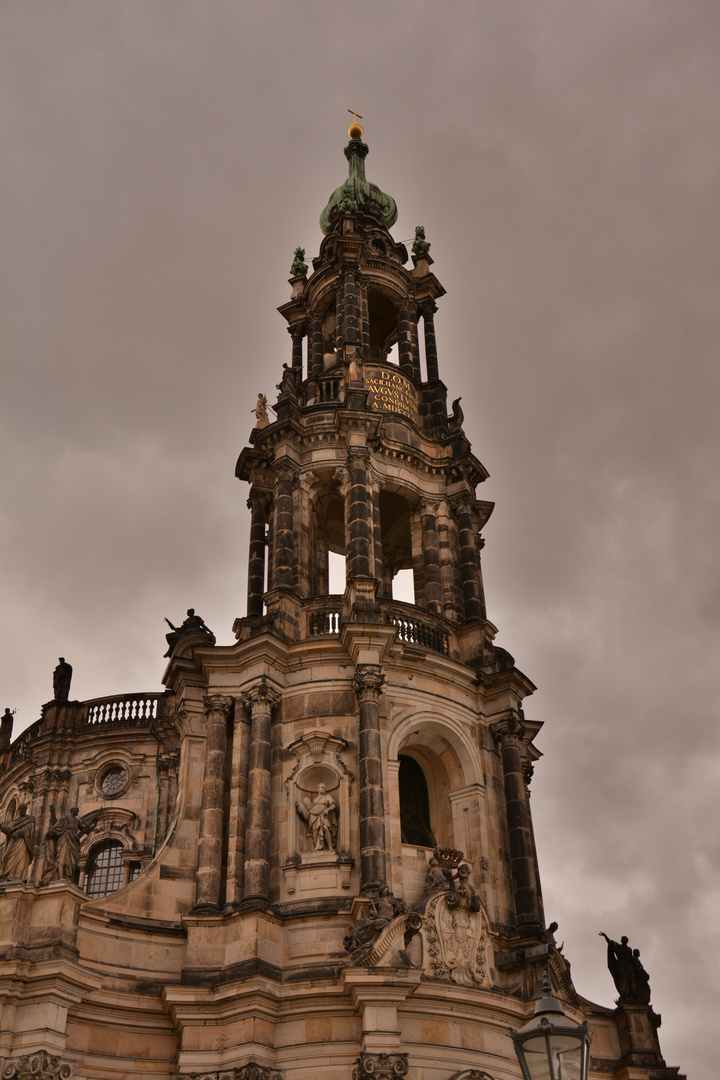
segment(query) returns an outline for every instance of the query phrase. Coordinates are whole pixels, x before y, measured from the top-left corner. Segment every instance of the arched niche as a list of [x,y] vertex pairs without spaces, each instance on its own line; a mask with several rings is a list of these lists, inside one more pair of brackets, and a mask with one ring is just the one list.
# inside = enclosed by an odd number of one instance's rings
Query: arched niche
[[393,882],[407,903],[418,903],[424,898],[424,881],[433,847],[429,844],[413,844],[402,841],[402,811],[399,775],[401,757],[410,758],[420,767],[427,787],[430,831],[438,847],[462,850],[476,872],[478,868],[481,846],[481,804],[484,796],[482,767],[478,748],[474,744],[471,731],[458,719],[429,712],[415,712],[402,718],[394,724],[388,741],[389,797]]
[[344,739],[320,730],[304,734],[287,748],[295,760],[294,768],[285,781],[287,797],[287,817],[286,821],[287,853],[283,864],[284,890],[287,896],[297,899],[337,895],[350,888],[353,860],[350,854],[350,791],[353,778],[340,755],[348,748]]

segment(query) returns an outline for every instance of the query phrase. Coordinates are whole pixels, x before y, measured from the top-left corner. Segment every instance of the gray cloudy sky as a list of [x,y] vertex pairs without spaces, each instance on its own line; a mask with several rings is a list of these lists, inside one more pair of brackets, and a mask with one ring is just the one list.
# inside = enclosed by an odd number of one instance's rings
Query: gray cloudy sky
[[246,491],[233,477],[235,458],[248,439],[254,395],[273,390],[291,343],[275,307],[289,298],[288,274],[294,246],[318,252],[320,209],[345,175],[346,108],[355,105],[365,118],[369,177],[398,199],[398,240],[424,223],[446,295],[436,320],[442,374],[452,397],[462,394],[468,434],[491,476],[480,492],[497,503],[483,554],[490,614],[506,646],[539,688],[525,711],[544,723],[532,797],[548,917],[558,919],[579,993],[608,1006],[615,996],[598,931],[629,935],[650,973],[665,1058],[696,1080],[715,1080],[720,927],[718,684],[718,246],[720,10],[716,0],[578,0],[249,3],[238,0],[16,0],[2,3],[4,196],[2,447],[4,601],[1,705],[17,706],[16,732],[37,718],[60,653],[74,664],[73,694],[80,698],[160,687],[165,625],[194,604],[224,644],[245,607]]

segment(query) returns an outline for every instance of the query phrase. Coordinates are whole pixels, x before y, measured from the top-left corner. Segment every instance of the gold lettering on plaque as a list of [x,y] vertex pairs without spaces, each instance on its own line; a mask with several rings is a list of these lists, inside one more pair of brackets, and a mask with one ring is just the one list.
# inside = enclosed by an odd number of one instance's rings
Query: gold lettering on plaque
[[369,403],[370,407],[378,411],[398,413],[418,424],[418,411],[414,388],[410,382],[402,375],[381,370],[370,377],[366,377],[366,382],[372,392]]

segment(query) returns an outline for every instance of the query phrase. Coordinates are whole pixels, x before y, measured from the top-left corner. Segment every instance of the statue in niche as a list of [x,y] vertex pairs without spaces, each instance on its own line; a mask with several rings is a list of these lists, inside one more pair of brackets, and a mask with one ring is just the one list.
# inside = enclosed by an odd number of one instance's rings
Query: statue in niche
[[46,867],[43,876],[43,884],[61,880],[75,881],[80,855],[80,843],[82,836],[86,834],[94,827],[100,814],[99,810],[88,816],[87,821],[80,820],[78,807],[72,807],[68,813],[58,820],[56,816],[54,806],[50,806],[51,826],[45,836]]
[[367,914],[360,914],[357,918],[354,926],[345,937],[343,941],[344,949],[353,954],[362,949],[367,952],[385,928],[395,917],[408,913],[405,903],[391,894],[388,886],[385,884],[380,887],[377,897],[373,899],[371,905],[367,910]]
[[604,937],[607,943],[607,963],[619,995],[617,1004],[630,1004],[648,1006],[650,1002],[650,994],[649,977],[640,960],[639,949],[632,950],[629,946],[627,936],[622,936],[619,943],[609,938],[603,931],[598,935]]
[[27,813],[27,804],[21,804],[18,808],[17,815],[9,825],[0,824],[0,829],[7,837],[0,866],[0,881],[26,881],[33,856],[35,832],[35,819],[33,815]]
[[73,669],[71,665],[65,661],[65,657],[60,657],[59,662],[53,673],[53,698],[57,701],[68,701],[70,688]]
[[185,635],[200,633],[206,635],[208,639],[207,644],[215,645],[216,639],[201,617],[195,614],[195,609],[191,608],[187,610],[187,617],[178,628],[165,616],[165,620],[171,628],[171,632],[166,635],[168,647],[165,657],[170,657],[180,639]]
[[449,890],[451,886],[436,857],[430,857],[428,869],[426,874],[424,887],[425,895],[429,895],[442,890]]
[[335,851],[338,830],[337,815],[337,805],[333,796],[327,792],[326,785],[322,782],[318,784],[317,792],[312,798],[307,796],[297,802],[297,811],[306,823],[308,837],[313,851],[319,851],[324,850]]

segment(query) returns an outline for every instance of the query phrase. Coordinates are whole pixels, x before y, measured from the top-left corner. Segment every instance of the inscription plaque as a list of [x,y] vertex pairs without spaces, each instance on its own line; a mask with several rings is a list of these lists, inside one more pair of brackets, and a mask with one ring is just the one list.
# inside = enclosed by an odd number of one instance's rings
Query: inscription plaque
[[367,404],[376,411],[395,413],[406,417],[417,424],[419,419],[415,388],[410,380],[398,372],[392,372],[385,369],[370,369],[366,369],[365,381],[372,391]]

